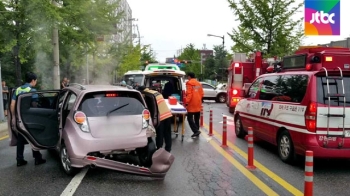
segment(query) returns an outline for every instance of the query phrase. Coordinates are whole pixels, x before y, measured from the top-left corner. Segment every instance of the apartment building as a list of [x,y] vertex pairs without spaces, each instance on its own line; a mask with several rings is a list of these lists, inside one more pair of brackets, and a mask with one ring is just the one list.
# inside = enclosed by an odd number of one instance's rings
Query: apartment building
[[128,0],[111,0],[113,1],[117,1],[119,2],[119,6],[117,10],[116,9],[116,14],[124,14],[121,16],[123,16],[120,20],[116,25],[116,30],[112,36],[113,43],[114,42],[120,43],[124,43],[128,42],[132,43],[132,38],[133,40],[132,33],[133,35],[132,28],[132,20],[133,22],[132,15],[132,11],[127,1]]

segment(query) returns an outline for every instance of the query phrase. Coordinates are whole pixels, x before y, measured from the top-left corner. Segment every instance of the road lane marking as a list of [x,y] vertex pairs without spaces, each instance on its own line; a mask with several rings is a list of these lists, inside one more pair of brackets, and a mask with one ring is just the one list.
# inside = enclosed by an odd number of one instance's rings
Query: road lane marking
[[[234,125],[234,122],[232,121],[227,121],[227,123],[226,121],[227,125]],[[218,122],[221,124],[223,124],[223,121]]]
[[[269,177],[279,184],[291,193],[296,196],[302,196],[304,195],[300,190],[296,188],[292,185],[283,179],[273,172],[256,160],[254,158],[254,164],[258,169],[264,173]],[[233,144],[232,142],[228,141],[227,142],[228,146],[236,152],[245,159],[247,160],[248,155],[242,150],[238,147]],[[213,128],[213,132],[214,136],[217,136],[220,142],[222,140],[222,136],[216,131]],[[204,123],[204,127],[208,130],[209,130],[209,126],[208,125]]]
[[7,135],[5,136],[0,138],[0,141],[6,139],[10,137]]
[[210,144],[225,158],[235,167],[245,176],[256,186],[267,195],[270,196],[278,196],[278,194],[267,185],[263,182],[251,172],[236,160],[227,152],[221,147],[219,145],[216,141],[210,139],[210,137],[204,132],[202,132],[203,135]]
[[60,196],[73,196],[76,190],[79,186],[86,174],[88,170],[88,168],[84,168],[84,169],[79,172],[79,173],[75,175],[71,181],[67,186],[63,192],[62,192]]

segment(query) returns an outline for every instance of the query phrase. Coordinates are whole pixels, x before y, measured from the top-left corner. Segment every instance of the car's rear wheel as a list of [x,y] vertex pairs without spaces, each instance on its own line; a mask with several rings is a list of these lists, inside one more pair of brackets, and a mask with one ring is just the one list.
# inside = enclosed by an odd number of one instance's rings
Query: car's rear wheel
[[60,160],[62,168],[65,172],[65,173],[69,175],[73,175],[77,173],[80,170],[77,168],[75,168],[71,166],[71,161],[69,156],[68,151],[65,145],[66,144],[62,144],[61,146],[60,153]]
[[279,135],[277,144],[278,142],[277,148],[278,146],[278,152],[280,159],[284,162],[288,163],[292,163],[294,160],[295,155],[294,152],[294,148],[292,140],[290,135],[288,131],[287,130],[283,130]]
[[150,167],[152,164],[152,157],[154,153],[156,150],[156,146],[152,138],[148,138],[148,142],[147,146],[141,149],[140,148],[138,152],[139,154],[139,160],[141,165],[145,167]]
[[223,93],[222,93],[218,95],[216,99],[217,102],[220,103],[225,103],[226,101],[226,95]]

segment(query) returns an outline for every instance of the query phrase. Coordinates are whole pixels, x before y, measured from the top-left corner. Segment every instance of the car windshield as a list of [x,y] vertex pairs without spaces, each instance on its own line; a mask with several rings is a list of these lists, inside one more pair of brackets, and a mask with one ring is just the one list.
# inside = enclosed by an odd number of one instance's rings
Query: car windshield
[[125,81],[127,85],[133,86],[137,84],[136,83],[140,85],[142,82],[144,75],[142,74],[133,74],[131,75],[124,75],[123,80],[124,81]]
[[127,92],[106,92],[90,93],[85,96],[79,108],[79,110],[84,112],[87,117],[115,116],[120,115],[135,115],[142,114],[142,112],[145,108],[139,95],[135,92]]

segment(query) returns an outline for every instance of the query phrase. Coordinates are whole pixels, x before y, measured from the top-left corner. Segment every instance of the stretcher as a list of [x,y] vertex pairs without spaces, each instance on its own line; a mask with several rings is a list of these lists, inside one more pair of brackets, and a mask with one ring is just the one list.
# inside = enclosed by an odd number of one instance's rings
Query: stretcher
[[183,141],[185,132],[185,119],[187,112],[186,108],[182,106],[182,105],[177,102],[177,103],[178,104],[174,105],[169,104],[169,103],[168,99],[165,99],[165,103],[166,102],[168,107],[171,111],[171,112],[175,118],[174,123],[174,131],[177,139],[179,132],[178,134],[178,130],[180,123],[177,123],[177,116],[180,116],[180,119],[182,116],[182,124],[181,137],[181,141]]

